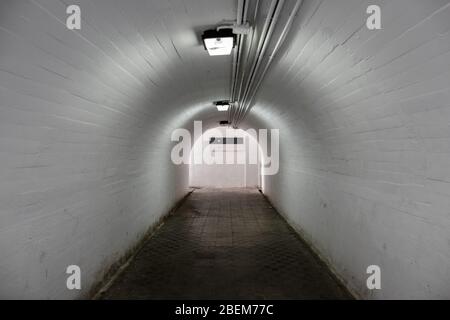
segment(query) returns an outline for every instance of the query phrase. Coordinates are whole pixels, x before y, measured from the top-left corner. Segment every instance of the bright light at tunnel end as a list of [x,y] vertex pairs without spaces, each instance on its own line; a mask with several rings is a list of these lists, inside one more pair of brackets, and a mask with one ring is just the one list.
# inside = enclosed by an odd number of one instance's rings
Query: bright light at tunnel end
[[[182,128],[175,129],[171,135],[171,141],[178,143],[171,149],[171,160],[175,165],[188,164],[204,164],[208,165],[225,164],[252,164],[261,165],[261,175],[274,175],[278,173],[279,169],[279,129],[261,129],[257,130],[249,128],[244,131],[246,135],[244,146],[245,150],[245,157],[235,159],[235,157],[218,157],[212,144],[208,144],[204,147],[202,142],[207,142],[203,130],[202,121],[194,121],[194,138],[189,130]],[[226,138],[235,136],[235,129],[227,128],[224,135],[219,129],[215,133],[215,137]],[[195,150],[193,160],[191,157],[191,150],[194,148],[200,148]],[[194,143],[201,140],[202,143]],[[270,140],[268,139],[270,132]]]

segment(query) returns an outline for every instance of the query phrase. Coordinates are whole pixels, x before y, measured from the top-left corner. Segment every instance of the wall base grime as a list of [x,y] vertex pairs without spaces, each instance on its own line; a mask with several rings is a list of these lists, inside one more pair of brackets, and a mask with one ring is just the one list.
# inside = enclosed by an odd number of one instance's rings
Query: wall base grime
[[93,285],[87,296],[80,299],[88,299],[97,300],[101,299],[102,295],[112,284],[117,277],[127,268],[129,264],[140,251],[146,242],[150,240],[157,230],[163,225],[165,220],[179,208],[195,189],[196,188],[190,188],[186,195],[179,200],[167,213],[161,216],[159,220],[148,228],[148,230],[141,239],[124,254],[119,260],[112,264],[102,276],[99,276],[99,281]]

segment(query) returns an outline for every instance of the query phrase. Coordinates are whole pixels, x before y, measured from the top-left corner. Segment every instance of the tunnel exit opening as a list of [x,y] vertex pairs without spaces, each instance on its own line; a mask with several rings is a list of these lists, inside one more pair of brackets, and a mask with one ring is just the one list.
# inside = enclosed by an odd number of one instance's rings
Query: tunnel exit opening
[[256,138],[247,132],[241,129],[233,129],[226,127],[217,127],[205,131],[195,142],[190,153],[189,178],[189,186],[196,187],[231,188],[237,187],[262,188],[262,181],[261,177],[262,167],[262,153]]

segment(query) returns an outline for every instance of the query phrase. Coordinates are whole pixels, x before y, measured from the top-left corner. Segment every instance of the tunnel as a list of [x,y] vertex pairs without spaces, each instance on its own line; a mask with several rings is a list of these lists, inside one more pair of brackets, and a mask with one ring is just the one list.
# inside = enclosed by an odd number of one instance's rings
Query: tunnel
[[[0,9],[0,299],[180,298],[269,299],[450,299],[450,1],[441,0],[1,0]],[[248,132],[268,136],[264,144],[257,137],[257,161],[252,164],[197,166],[191,163],[196,141],[223,151],[246,145]],[[213,55],[223,39],[232,39],[228,54]],[[208,47],[208,39],[216,40],[216,47]],[[80,277],[72,287],[73,274]],[[173,153],[184,161],[173,161]]]

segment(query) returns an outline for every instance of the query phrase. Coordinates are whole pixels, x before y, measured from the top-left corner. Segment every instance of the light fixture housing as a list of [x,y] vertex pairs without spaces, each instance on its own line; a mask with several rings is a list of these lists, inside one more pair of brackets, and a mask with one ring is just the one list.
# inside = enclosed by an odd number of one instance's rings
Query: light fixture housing
[[217,108],[218,111],[223,112],[228,111],[228,110],[230,106],[230,105],[229,101],[218,101],[216,102],[215,103],[215,104]]
[[236,40],[236,36],[231,28],[230,29],[225,29],[215,30],[213,29],[205,31],[202,36],[203,43],[205,48],[208,52],[210,56],[230,55],[232,50],[235,45]]

